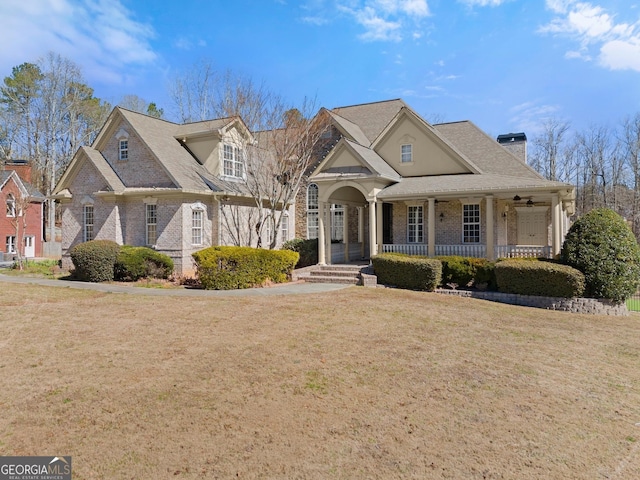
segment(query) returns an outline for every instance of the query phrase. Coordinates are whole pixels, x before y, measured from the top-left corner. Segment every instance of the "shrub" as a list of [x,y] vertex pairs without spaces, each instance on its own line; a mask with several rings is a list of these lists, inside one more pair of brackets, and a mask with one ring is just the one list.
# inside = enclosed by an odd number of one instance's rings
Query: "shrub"
[[308,240],[297,238],[296,239],[290,240],[284,243],[282,247],[283,250],[290,250],[299,253],[299,259],[296,268],[301,268],[318,264],[318,239],[308,239]]
[[69,252],[75,268],[75,275],[79,280],[91,282],[97,282],[112,281],[114,278],[114,267],[120,247],[117,243],[109,240],[92,240],[74,246]]
[[499,292],[529,295],[570,298],[583,296],[585,287],[585,278],[582,272],[569,266],[548,262],[524,261],[520,259],[508,259],[495,264],[495,274]]
[[569,230],[562,248],[561,256],[562,262],[583,272],[586,279],[586,295],[590,297],[611,299],[620,303],[636,292],[640,276],[640,248],[632,232],[622,217],[609,209],[602,208],[593,210],[578,219]]
[[114,268],[114,275],[115,279],[125,281],[136,281],[142,278],[159,278],[166,279],[173,273],[174,265],[172,260],[169,256],[156,251],[147,247],[143,247],[123,246],[119,251]]
[[276,251],[246,247],[235,247],[215,246],[196,252],[192,255],[196,264],[198,278],[203,288],[208,289],[227,290],[231,289],[248,288],[264,284],[268,280],[278,283],[286,281],[299,259],[299,253],[287,250]]
[[414,290],[433,291],[440,283],[442,276],[442,264],[439,260],[430,258],[415,256],[411,256],[396,254],[381,254],[372,258],[373,267],[379,283]]
[[493,275],[493,264],[486,259],[482,258],[455,256],[444,256],[436,258],[442,262],[442,285],[453,284],[464,287],[481,285],[488,288],[495,287],[495,279]]

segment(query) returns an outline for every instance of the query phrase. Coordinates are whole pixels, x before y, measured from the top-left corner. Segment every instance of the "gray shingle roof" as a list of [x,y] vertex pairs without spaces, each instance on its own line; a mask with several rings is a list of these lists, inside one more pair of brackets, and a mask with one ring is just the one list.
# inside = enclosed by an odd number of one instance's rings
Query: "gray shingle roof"
[[[23,180],[16,174],[18,180],[26,190],[28,194],[33,200],[38,201],[44,201],[46,197],[30,183]],[[4,185],[14,171],[15,170],[2,170],[0,173],[0,186]]]
[[369,145],[372,143],[402,108],[408,106],[400,99],[396,99],[386,101],[335,108],[331,110],[359,127],[369,141]]
[[377,195],[381,199],[392,199],[413,198],[428,195],[434,195],[438,194],[455,196],[485,193],[495,193],[531,190],[541,190],[553,187],[564,188],[568,185],[560,182],[551,182],[541,178],[524,177],[492,174],[463,174],[461,175],[447,175],[403,178],[400,182],[386,188]]
[[492,174],[523,177],[541,180],[543,178],[535,171],[481,130],[476,125],[469,121],[456,122],[432,125],[433,127],[459,151],[474,162],[483,174]]

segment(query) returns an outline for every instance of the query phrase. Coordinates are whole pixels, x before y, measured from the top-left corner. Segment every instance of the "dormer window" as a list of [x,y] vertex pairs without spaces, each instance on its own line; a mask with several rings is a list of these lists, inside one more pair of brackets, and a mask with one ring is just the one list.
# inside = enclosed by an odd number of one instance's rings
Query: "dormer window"
[[123,139],[119,140],[119,160],[127,160],[128,158],[128,139]]
[[410,163],[413,161],[412,154],[412,144],[405,144],[401,145],[401,162],[404,163]]
[[225,144],[223,148],[223,174],[228,177],[243,178],[244,174],[244,157],[240,148]]

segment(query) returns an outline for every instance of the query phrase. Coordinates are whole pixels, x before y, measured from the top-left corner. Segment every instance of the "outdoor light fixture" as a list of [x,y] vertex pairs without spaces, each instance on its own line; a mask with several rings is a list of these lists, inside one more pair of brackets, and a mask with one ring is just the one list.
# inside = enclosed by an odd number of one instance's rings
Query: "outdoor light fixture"
[[442,222],[444,218],[444,213],[440,213],[439,218],[440,216],[440,221]]

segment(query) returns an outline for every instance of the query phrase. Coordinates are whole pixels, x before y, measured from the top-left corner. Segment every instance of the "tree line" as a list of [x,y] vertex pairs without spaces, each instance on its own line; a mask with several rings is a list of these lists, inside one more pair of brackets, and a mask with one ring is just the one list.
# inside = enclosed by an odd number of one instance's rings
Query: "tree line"
[[566,182],[576,185],[576,217],[580,216],[595,208],[606,207],[615,211],[627,220],[637,238],[640,238],[640,112],[623,119],[615,126],[593,124],[581,130],[573,131],[569,122],[553,118],[543,121],[540,133],[533,137],[529,162],[541,175],[550,180]]

